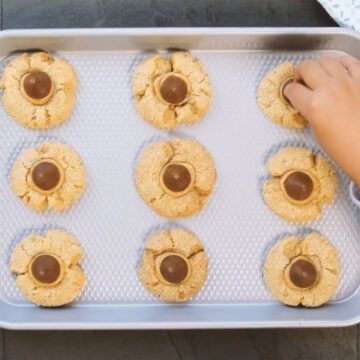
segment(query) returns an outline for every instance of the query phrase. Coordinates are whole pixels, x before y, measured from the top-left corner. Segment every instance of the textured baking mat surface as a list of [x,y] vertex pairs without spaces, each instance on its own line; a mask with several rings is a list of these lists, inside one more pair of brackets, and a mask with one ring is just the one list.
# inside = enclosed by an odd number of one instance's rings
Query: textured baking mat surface
[[[35,131],[23,128],[15,122],[0,108],[1,125],[0,138],[0,224],[1,228],[0,297],[5,301],[19,305],[27,303],[16,286],[8,268],[11,251],[19,240],[32,232],[42,232],[49,228],[62,228],[74,234],[81,243],[85,253],[82,265],[87,274],[87,284],[77,304],[96,304],[155,303],[160,301],[146,291],[137,278],[137,266],[146,236],[155,229],[173,226],[183,226],[196,233],[203,242],[210,258],[208,278],[204,288],[190,303],[242,303],[275,301],[265,287],[262,278],[262,266],[266,253],[277,240],[286,235],[304,235],[312,230],[318,231],[329,239],[339,250],[341,265],[341,279],[334,301],[341,300],[353,294],[359,284],[360,271],[358,234],[360,214],[350,200],[348,192],[349,181],[337,168],[340,184],[334,203],[323,207],[323,214],[317,221],[298,225],[290,224],[273,214],[264,204],[261,191],[263,182],[268,175],[265,166],[267,159],[283,146],[296,145],[311,147],[316,152],[321,152],[309,128],[301,131],[285,129],[274,124],[263,115],[256,105],[258,83],[268,70],[287,59],[296,63],[304,58],[339,54],[335,52],[282,53],[234,51],[224,52],[192,52],[205,64],[212,82],[213,102],[210,110],[202,120],[194,125],[180,127],[172,133],[159,130],[145,123],[135,112],[131,90],[132,73],[137,63],[148,54],[135,52],[87,53],[58,53],[73,64],[77,71],[79,84],[75,109],[69,120],[61,126],[45,131]],[[133,175],[139,151],[152,140],[167,139],[176,136],[189,136],[201,142],[213,154],[218,174],[217,184],[208,204],[198,215],[185,219],[168,220],[157,215],[139,198],[135,188]],[[87,169],[88,185],[83,197],[67,211],[60,213],[48,211],[40,215],[29,209],[11,193],[9,182],[9,171],[14,160],[23,149],[37,145],[46,140],[57,140],[72,146],[79,152]],[[9,60],[3,59],[2,67]]]

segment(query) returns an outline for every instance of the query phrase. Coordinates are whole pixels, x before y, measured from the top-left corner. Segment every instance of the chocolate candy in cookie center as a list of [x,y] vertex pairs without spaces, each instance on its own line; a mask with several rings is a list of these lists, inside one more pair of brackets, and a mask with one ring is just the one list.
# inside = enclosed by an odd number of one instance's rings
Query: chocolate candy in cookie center
[[161,175],[163,183],[167,189],[172,192],[179,193],[184,191],[189,188],[192,182],[192,176],[191,172],[187,166],[181,163],[171,163],[166,165],[163,170]]
[[189,271],[188,263],[182,256],[175,254],[170,254],[162,259],[160,266],[160,272],[162,276],[167,282],[172,283],[176,283],[174,284],[180,283],[186,279],[188,275]]
[[300,171],[296,171],[291,173],[287,176],[283,182],[283,186],[288,196],[293,199],[297,201],[304,201],[308,199],[312,195],[314,188],[314,184],[312,178],[307,174]]
[[52,90],[52,81],[49,75],[45,72],[36,70],[29,73],[25,75],[22,83],[24,91],[28,97],[34,99],[39,100],[47,98],[50,94]]
[[164,101],[170,104],[176,105],[180,104],[186,100],[189,91],[187,82],[180,75],[171,73],[167,75],[161,80],[159,92]]
[[51,285],[59,281],[61,274],[61,264],[59,260],[55,256],[48,254],[39,254],[33,259],[31,263],[30,268],[31,275],[35,281],[41,284],[47,285]]
[[289,274],[289,278],[293,285],[299,288],[305,289],[312,287],[316,283],[317,279],[317,272],[315,267],[312,262],[308,260],[303,258],[299,258],[294,260],[290,265]]
[[50,191],[56,189],[60,182],[61,178],[61,173],[57,165],[53,161],[43,160],[39,162],[32,168],[31,175],[32,180],[36,187],[43,191]]

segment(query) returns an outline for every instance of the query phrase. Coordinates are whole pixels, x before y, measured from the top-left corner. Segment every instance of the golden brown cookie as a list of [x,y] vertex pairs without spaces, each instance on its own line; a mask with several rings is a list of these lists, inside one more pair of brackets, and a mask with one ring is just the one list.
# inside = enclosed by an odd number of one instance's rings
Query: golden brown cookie
[[340,266],[337,250],[328,240],[318,234],[313,232],[304,239],[296,237],[289,237],[285,238],[279,242],[270,250],[265,261],[264,268],[264,279],[267,286],[270,291],[277,299],[285,304],[293,306],[302,305],[308,307],[318,307],[330,300],[337,288],[339,281]]
[[293,80],[294,76],[295,68],[292,63],[287,61],[281,64],[269,71],[259,84],[258,91],[258,106],[264,113],[267,116],[276,123],[288,128],[304,128],[307,123],[300,113],[287,101],[283,94],[283,89],[286,84]]
[[42,236],[35,234],[31,234],[18,243],[12,254],[10,262],[10,271],[16,275],[16,283],[19,288],[27,299],[41,306],[48,307],[60,306],[72,302],[78,295],[81,291],[84,285],[86,276],[84,272],[78,264],[83,256],[83,252],[77,240],[70,234],[62,230],[49,230]]
[[309,149],[298,147],[287,147],[277,153],[268,161],[267,168],[270,174],[273,178],[265,182],[263,188],[263,194],[265,202],[274,212],[286,220],[293,222],[301,222],[315,220],[321,213],[321,205],[332,201],[336,193],[338,181],[335,171],[329,163],[320,155],[314,155]]
[[133,75],[133,93],[135,97],[135,106],[138,112],[143,119],[155,126],[166,129],[172,129],[181,123],[192,123],[196,121],[205,114],[210,106],[212,93],[210,82],[206,71],[201,62],[188,52],[180,51],[172,54],[168,60],[159,55],[155,55],[142,61],[137,67]]
[[29,207],[39,212],[43,211],[48,207],[58,211],[64,210],[77,200],[83,194],[86,184],[86,172],[80,156],[70,147],[58,142],[47,142],[42,144],[37,148],[30,148],[22,152],[13,164],[10,174],[10,179],[12,191]]
[[138,269],[139,276],[141,281],[146,288],[155,295],[159,296],[161,300],[168,302],[183,302],[194,296],[202,287],[207,277],[207,272],[208,260],[202,244],[198,238],[192,233],[187,230],[180,228],[170,230],[161,230],[153,233],[146,239],[144,254]]
[[201,144],[194,140],[190,139],[180,139],[176,138],[170,141],[163,141],[155,142],[147,146],[141,153],[135,172],[135,180],[137,189],[139,194],[146,203],[155,211],[159,214],[166,217],[179,217],[190,216],[202,209],[213,190],[216,179],[216,172],[213,159],[211,155]]
[[44,129],[61,123],[68,118],[73,108],[77,83],[77,76],[75,70],[66,60],[59,58],[53,58],[48,54],[44,52],[37,52],[32,54],[24,53],[10,61],[5,68],[0,83],[0,87],[3,89],[2,100],[4,108],[9,115],[20,124],[27,127],[35,129]]

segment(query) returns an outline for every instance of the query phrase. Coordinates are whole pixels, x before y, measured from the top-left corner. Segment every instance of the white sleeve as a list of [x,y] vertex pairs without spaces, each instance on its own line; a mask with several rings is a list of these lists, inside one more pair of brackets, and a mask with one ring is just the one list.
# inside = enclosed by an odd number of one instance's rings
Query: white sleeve
[[360,11],[359,2],[355,0],[341,0],[337,1],[331,0],[318,0],[318,1],[328,13],[340,26],[354,30],[360,31]]

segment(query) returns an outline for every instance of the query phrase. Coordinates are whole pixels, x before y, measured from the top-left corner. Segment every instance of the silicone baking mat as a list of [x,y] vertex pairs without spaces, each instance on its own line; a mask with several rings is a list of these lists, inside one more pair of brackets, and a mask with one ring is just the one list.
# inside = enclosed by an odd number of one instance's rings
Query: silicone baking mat
[[[136,305],[140,308],[155,304],[165,309],[169,308],[144,288],[137,277],[137,267],[147,235],[156,229],[181,226],[193,231],[203,242],[209,257],[208,279],[203,288],[186,306],[190,307],[205,304],[266,304],[277,302],[266,289],[262,277],[262,266],[267,252],[275,242],[287,235],[305,236],[309,231],[317,231],[329,239],[339,251],[341,266],[340,284],[332,302],[343,301],[353,295],[359,286],[360,272],[358,233],[359,229],[359,214],[348,193],[350,180],[335,166],[340,184],[334,202],[324,206],[322,216],[315,221],[304,224],[291,224],[275,215],[264,203],[262,196],[262,184],[268,176],[265,165],[268,158],[284,146],[306,146],[326,156],[318,146],[310,129],[298,130],[286,129],[270,122],[257,107],[257,86],[268,70],[286,60],[296,64],[305,58],[341,55],[340,51],[305,51],[195,50],[191,52],[201,60],[207,70],[212,83],[213,101],[211,108],[201,121],[192,125],[183,125],[171,132],[160,130],[144,122],[135,111],[131,85],[133,72],[139,61],[155,52],[137,51],[56,51],[52,54],[67,59],[77,70],[79,84],[74,111],[68,121],[52,129],[41,131],[27,129],[14,122],[0,106],[1,129],[0,134],[0,213],[1,217],[0,298],[9,305],[20,307],[29,305],[16,286],[8,265],[12,250],[20,239],[33,232],[41,233],[48,228],[62,228],[72,233],[82,245],[85,255],[82,266],[87,274],[86,285],[75,306]],[[174,137],[192,137],[208,148],[214,158],[218,175],[216,186],[207,206],[198,214],[188,218],[168,220],[154,213],[138,196],[134,182],[134,171],[139,151],[150,142]],[[82,198],[67,211],[59,213],[49,211],[39,214],[28,208],[10,191],[9,172],[13,162],[22,150],[49,140],[56,140],[72,146],[81,156],[87,169],[88,185]],[[2,69],[11,57],[6,57],[1,62]],[[168,56],[168,51],[162,51],[163,56]]]

